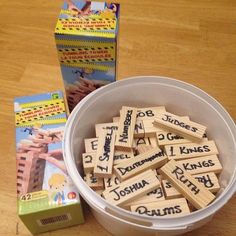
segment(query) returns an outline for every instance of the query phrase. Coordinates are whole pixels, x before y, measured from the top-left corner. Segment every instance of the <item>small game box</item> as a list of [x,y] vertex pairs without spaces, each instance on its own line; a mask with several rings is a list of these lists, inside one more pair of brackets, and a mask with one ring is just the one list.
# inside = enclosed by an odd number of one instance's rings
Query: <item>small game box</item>
[[110,3],[79,0],[66,0],[61,10],[55,29],[55,37],[59,60],[66,91],[70,112],[78,102],[91,92],[100,87],[116,80],[116,73],[118,30],[119,9],[120,5],[116,3]]
[[33,235],[43,232],[83,223],[84,219],[79,195],[68,174],[63,160],[62,149],[62,139],[67,115],[62,92],[56,91],[57,92],[15,98],[14,103],[16,131],[16,151],[17,181],[18,215]]

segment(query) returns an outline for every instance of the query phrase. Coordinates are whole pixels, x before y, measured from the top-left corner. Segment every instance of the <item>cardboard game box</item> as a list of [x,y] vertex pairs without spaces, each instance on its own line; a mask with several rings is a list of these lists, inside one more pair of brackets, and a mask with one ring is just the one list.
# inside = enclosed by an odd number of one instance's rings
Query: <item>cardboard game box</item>
[[68,175],[63,159],[62,150],[62,139],[67,116],[62,92],[56,91],[57,92],[15,98],[14,104],[16,128],[16,152],[17,174],[18,215],[33,235],[34,234],[69,226],[82,223],[84,221],[80,199],[77,191]]
[[68,104],[70,111],[72,110],[77,103],[89,93],[102,86],[115,81],[116,79],[116,73],[118,29],[119,10],[120,6],[116,3],[110,3],[79,0],[67,0],[63,5],[55,29],[55,37],[59,60],[66,91]]

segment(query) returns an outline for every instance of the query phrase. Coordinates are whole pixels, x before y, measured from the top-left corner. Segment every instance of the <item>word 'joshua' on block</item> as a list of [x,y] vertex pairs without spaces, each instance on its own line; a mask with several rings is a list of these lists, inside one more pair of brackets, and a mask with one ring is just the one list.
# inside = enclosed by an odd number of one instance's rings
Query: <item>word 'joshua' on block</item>
[[184,160],[180,160],[178,161],[178,165],[183,169],[189,173],[193,175],[193,174],[197,174],[209,172],[220,173],[222,169],[222,166],[217,156],[218,155],[209,155],[211,156],[206,156],[189,159]]
[[155,169],[160,167],[166,163],[168,159],[164,152],[160,149],[157,147],[139,155],[135,156],[135,158],[125,161],[115,166],[114,167],[114,171],[121,181],[122,181],[135,175],[139,174],[139,173],[148,169]]
[[94,175],[97,177],[110,177],[112,176],[113,158],[114,154],[115,136],[116,138],[115,133],[113,129],[109,129],[105,130],[102,130],[100,136],[99,134],[98,143],[98,147],[95,160],[94,169]]
[[169,180],[177,190],[181,192],[185,198],[187,198],[192,205],[198,209],[204,208],[205,207],[212,202],[215,198],[215,196],[208,190],[201,185],[195,178],[185,171],[184,170],[175,160],[171,160],[160,169],[161,174]]
[[210,141],[204,141],[200,143],[189,143],[170,145],[166,145],[165,147],[165,151],[169,159],[174,159],[179,160],[183,159],[196,157],[209,155],[218,154],[218,150],[214,141],[212,140]]
[[136,120],[137,110],[136,108],[123,106],[120,112],[120,116],[119,125],[118,129],[117,134],[115,145],[117,150],[128,150],[132,149],[133,142],[134,130]]
[[203,138],[204,134],[206,131],[206,127],[195,122],[191,121],[186,121],[186,118],[180,117],[170,113],[166,112],[164,113],[160,113],[156,115],[154,122],[153,121],[154,126],[162,128],[168,131],[171,131],[175,133],[184,136],[182,137],[193,139],[200,140]]
[[118,123],[100,123],[102,124],[97,124],[95,125],[95,129],[96,137],[100,137],[99,136],[102,132],[102,130],[113,129],[115,131],[119,130],[118,129]]
[[94,190],[100,190],[104,189],[104,185],[103,180],[104,179],[95,177],[93,173],[86,173],[85,178],[84,176],[84,180],[88,186]]
[[123,205],[129,201],[134,200],[143,195],[157,188],[160,184],[159,180],[156,178],[156,174],[152,170],[148,170],[127,180],[122,182],[118,185],[113,188],[106,189],[103,193],[103,197],[110,203],[114,205]]
[[85,173],[89,173],[93,171],[94,167],[95,160],[96,154],[97,153],[92,152],[94,153],[84,153],[82,154],[82,158],[83,168]]
[[85,146],[85,152],[87,153],[96,152],[98,147],[98,138],[88,138],[90,139],[86,139],[84,140]]
[[189,207],[187,202],[185,198],[178,198],[180,199],[176,199],[161,201],[145,204],[132,205],[131,207],[131,211],[139,213],[141,215],[153,216],[166,217],[174,217],[186,215],[190,213]]
[[124,151],[116,150],[114,151],[114,155],[113,160],[114,158],[113,165],[115,165],[119,164],[125,161],[134,157],[134,153],[132,149],[130,150],[122,150]]

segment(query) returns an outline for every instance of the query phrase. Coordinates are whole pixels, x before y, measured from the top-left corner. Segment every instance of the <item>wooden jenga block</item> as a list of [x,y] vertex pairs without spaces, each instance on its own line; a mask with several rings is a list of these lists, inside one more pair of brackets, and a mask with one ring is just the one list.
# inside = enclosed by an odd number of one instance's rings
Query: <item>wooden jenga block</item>
[[114,151],[114,155],[113,160],[114,158],[113,165],[116,165],[125,161],[134,157],[134,154],[132,148],[131,150],[125,151],[126,150],[122,151],[116,150]]
[[95,191],[98,195],[102,197],[102,192],[103,194],[104,189],[99,189],[101,190],[95,190]]
[[104,178],[104,183],[105,189],[113,188],[114,187],[120,184],[120,181],[117,176],[113,174],[110,178]]
[[99,133],[100,135],[102,132],[102,130],[113,129],[115,131],[119,130],[118,129],[118,123],[103,123],[101,124],[97,124],[95,125],[95,129],[96,137],[99,137]]
[[198,140],[200,140],[203,138],[204,134],[206,131],[206,127],[195,122],[191,121],[187,121],[183,118],[167,112],[163,113],[158,113],[155,118],[153,125],[168,131],[172,131],[172,132],[180,135],[186,138]]
[[143,171],[147,170],[148,169],[155,169],[160,167],[166,163],[167,161],[167,157],[164,152],[157,147],[149,151],[142,154],[138,155],[134,158],[123,162],[118,165],[114,166],[114,170],[119,179],[123,181],[124,180],[138,174]]
[[168,218],[166,217],[176,217],[186,215],[190,213],[190,211],[187,202],[185,198],[180,198],[178,199],[174,199],[170,200],[160,201],[153,203],[144,204],[132,205],[131,207],[131,211],[139,213],[140,215],[155,216]]
[[84,176],[84,180],[88,186],[94,190],[102,190],[104,189],[104,185],[103,180],[104,179],[95,177],[93,173],[92,172],[90,173],[86,173],[85,178]]
[[141,138],[134,138],[133,143],[133,148],[137,148],[140,145],[152,145],[150,146],[155,147],[159,146],[157,144],[157,138],[155,137],[143,137]]
[[96,153],[84,153],[82,154],[82,158],[83,168],[85,173],[91,173],[89,172],[93,171],[95,162]]
[[184,196],[184,197],[188,199],[190,203],[198,209],[204,208],[205,207],[212,202],[215,198],[215,197],[210,191],[205,188],[193,177],[182,168],[181,167],[175,160],[171,160],[160,169],[161,174],[169,180],[177,190],[181,192]]
[[112,120],[113,118],[113,123],[119,123],[120,117],[113,117]]
[[179,165],[186,171],[191,174],[198,174],[205,173],[209,172],[220,173],[222,169],[222,166],[217,156],[218,155],[209,155],[211,156],[206,156],[189,159],[183,160],[178,161],[178,165]]
[[200,174],[194,175],[193,176],[194,178],[206,188],[213,193],[215,193],[219,191],[220,187],[218,179],[215,173],[211,172],[207,173]]
[[98,138],[88,138],[90,139],[86,139],[84,140],[85,146],[85,152],[87,153],[96,152],[98,147]]
[[139,145],[137,148],[138,155],[139,154],[141,154],[146,152],[154,148],[150,145]]
[[169,159],[174,159],[179,160],[183,159],[196,157],[209,155],[218,154],[218,150],[216,146],[214,141],[210,140],[212,141],[206,141],[199,143],[187,143],[171,145],[167,145],[163,148],[165,148],[165,151]]
[[179,198],[183,196],[175,187],[174,188],[170,181],[166,180],[162,180],[162,185],[165,193],[166,199],[168,199]]
[[138,108],[137,113],[137,119],[154,119],[154,117],[155,117],[157,113],[165,112],[166,110],[164,106],[159,106],[155,107],[141,108]]
[[110,203],[116,205],[122,205],[128,202],[129,201],[134,200],[143,195],[157,188],[160,184],[159,180],[156,177],[155,173],[151,170],[148,170],[123,182],[113,188],[110,188],[104,191],[103,194],[104,198]]
[[95,159],[94,170],[94,175],[97,177],[110,177],[112,176],[113,158],[114,154],[115,136],[115,131],[112,129],[108,129],[106,130],[102,130],[100,135],[99,133],[98,143],[98,147]]
[[128,107],[123,106],[121,110],[120,115],[119,127],[117,133],[117,135],[115,145],[117,150],[131,150],[132,148],[134,132],[134,129],[136,120],[137,110],[136,108]]

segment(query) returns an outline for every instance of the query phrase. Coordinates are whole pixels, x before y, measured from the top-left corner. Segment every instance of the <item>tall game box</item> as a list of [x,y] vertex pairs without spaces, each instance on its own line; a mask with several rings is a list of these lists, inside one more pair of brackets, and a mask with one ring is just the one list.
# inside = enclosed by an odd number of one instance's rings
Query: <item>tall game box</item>
[[76,104],[88,94],[94,90],[102,86],[115,81],[117,69],[116,67],[117,57],[117,45],[119,10],[120,6],[116,3],[99,2],[79,0],[67,0],[63,5],[55,29],[55,37],[59,60],[66,91],[67,99],[70,111],[74,108]]
[[56,90],[55,92],[15,98],[14,105],[15,112],[16,138],[16,155],[17,177],[17,192],[18,214],[31,233],[35,234],[83,223],[84,219],[79,195],[68,174],[63,160],[62,147],[62,140],[67,116],[62,92]]

